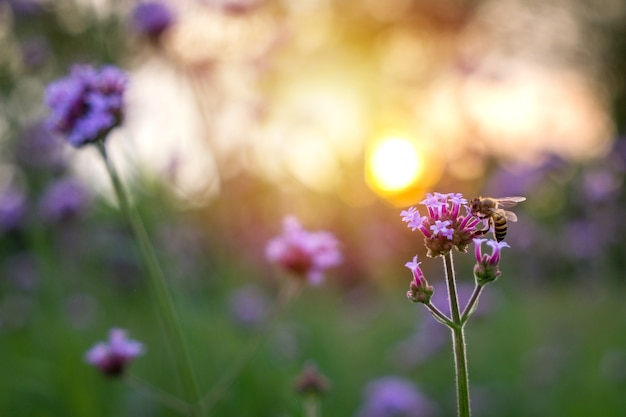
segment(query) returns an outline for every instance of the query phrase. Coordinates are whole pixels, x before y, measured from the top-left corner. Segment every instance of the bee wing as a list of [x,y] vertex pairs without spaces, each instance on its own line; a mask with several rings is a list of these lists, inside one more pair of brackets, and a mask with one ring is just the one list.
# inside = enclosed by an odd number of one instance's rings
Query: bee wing
[[501,214],[502,213],[506,219],[512,222],[517,222],[518,219],[515,213],[506,210],[502,210]]
[[514,206],[518,203],[526,200],[526,198],[521,196],[509,196],[511,197],[506,197],[498,198],[496,199],[500,208],[509,208]]

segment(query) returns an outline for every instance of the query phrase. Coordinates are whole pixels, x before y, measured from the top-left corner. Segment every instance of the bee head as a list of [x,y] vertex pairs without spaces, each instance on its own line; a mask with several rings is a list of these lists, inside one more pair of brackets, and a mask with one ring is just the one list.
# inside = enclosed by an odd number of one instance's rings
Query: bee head
[[473,214],[475,215],[481,211],[481,202],[483,198],[482,199],[481,195],[470,200],[469,206],[472,213]]

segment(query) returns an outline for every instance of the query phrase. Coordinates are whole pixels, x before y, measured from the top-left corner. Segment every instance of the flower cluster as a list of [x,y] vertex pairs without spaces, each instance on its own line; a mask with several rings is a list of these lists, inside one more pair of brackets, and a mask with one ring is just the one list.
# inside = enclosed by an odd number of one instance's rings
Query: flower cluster
[[407,262],[405,266],[410,269],[413,275],[413,279],[411,282],[409,291],[407,293],[407,298],[413,302],[420,302],[425,304],[429,303],[434,291],[433,287],[428,283],[420,267],[421,262],[417,262],[417,254],[411,262]]
[[[428,250],[428,257],[436,257],[444,254],[455,248],[461,252],[466,252],[468,246],[476,235],[477,231],[476,227],[482,220],[471,214],[467,204],[467,200],[459,193],[452,193],[446,194],[438,193],[430,194],[421,203],[427,207],[428,216],[421,216],[417,208],[413,207],[401,212],[402,220],[406,222],[412,230],[418,229],[424,234],[424,242]],[[460,213],[463,207],[465,214]]]
[[110,330],[108,343],[102,342],[98,343],[87,352],[85,356],[85,360],[98,368],[105,374],[111,376],[120,376],[124,371],[128,363],[133,359],[143,354],[144,350],[143,345],[136,341],[127,338],[125,330],[115,328]]
[[74,147],[78,147],[104,139],[111,130],[123,122],[124,95],[127,83],[127,77],[124,72],[114,66],[106,66],[98,70],[88,65],[75,65],[71,70],[70,75],[52,83],[47,88],[45,98],[46,104],[51,108],[52,113],[47,122],[51,129],[65,136],[68,142]]
[[[505,247],[510,247],[505,241],[498,242],[494,240],[480,239],[474,239],[475,249],[475,255],[477,263],[474,267],[474,275],[477,285],[481,286],[498,278],[501,273],[498,268],[501,256],[500,255],[501,249]],[[493,248],[491,255],[487,254],[483,254],[481,248],[484,241]]]
[[312,232],[304,230],[296,218],[288,217],[283,220],[284,234],[271,240],[266,247],[266,255],[269,260],[278,264],[296,276],[305,279],[312,285],[317,285],[321,283],[324,277],[323,272],[328,268],[339,265],[342,259],[339,249],[339,243],[331,233],[322,231]]

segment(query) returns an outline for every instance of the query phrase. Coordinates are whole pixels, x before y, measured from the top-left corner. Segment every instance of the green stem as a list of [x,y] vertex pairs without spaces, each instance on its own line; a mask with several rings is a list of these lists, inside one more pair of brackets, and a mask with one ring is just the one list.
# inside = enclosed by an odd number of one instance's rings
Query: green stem
[[429,302],[424,305],[430,310],[430,311],[434,318],[441,323],[451,328],[455,326],[455,323],[453,322],[443,313],[435,306]]
[[177,369],[187,393],[191,393],[194,405],[189,407],[188,414],[194,416],[204,416],[200,401],[200,392],[195,377],[189,353],[185,344],[179,320],[162,270],[144,225],[137,211],[130,206],[128,199],[120,178],[110,158],[108,157],[104,141],[97,142],[98,149],[103,159],[112,182],[122,212],[126,216],[139,247],[141,257],[149,277],[150,286],[158,308],[165,331],[177,362]]
[[205,410],[210,410],[224,394],[227,389],[234,381],[243,369],[246,364],[259,347],[282,312],[287,309],[299,294],[302,288],[299,282],[290,280],[282,289],[278,297],[278,301],[269,316],[267,320],[254,339],[246,344],[245,350],[239,355],[237,360],[221,377],[213,386],[211,390],[204,396],[201,402]]
[[475,310],[477,306],[477,303],[483,287],[482,285],[476,285],[473,292],[471,297],[466,306],[461,316],[461,324],[465,324],[471,315]]
[[468,417],[471,415],[470,408],[470,403],[468,373],[465,338],[464,335],[464,324],[461,320],[461,315],[459,309],[455,275],[453,260],[451,251],[444,255],[444,261],[445,275],[448,288],[450,307],[452,320],[455,326],[451,328],[453,339],[453,344],[456,373],[456,379],[458,410],[459,417]]
[[320,403],[318,395],[308,395],[303,401],[304,417],[321,417],[320,408]]
[[175,397],[159,388],[154,386],[143,380],[133,375],[129,374],[124,377],[127,383],[148,393],[153,398],[174,411],[184,414],[191,406],[190,404],[176,397]]

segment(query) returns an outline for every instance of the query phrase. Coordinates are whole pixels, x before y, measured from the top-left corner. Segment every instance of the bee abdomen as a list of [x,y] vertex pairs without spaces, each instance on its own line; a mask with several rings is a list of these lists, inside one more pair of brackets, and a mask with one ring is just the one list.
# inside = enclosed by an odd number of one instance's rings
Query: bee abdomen
[[502,241],[506,237],[507,229],[507,221],[506,217],[498,213],[493,213],[492,217],[495,237],[498,242]]

